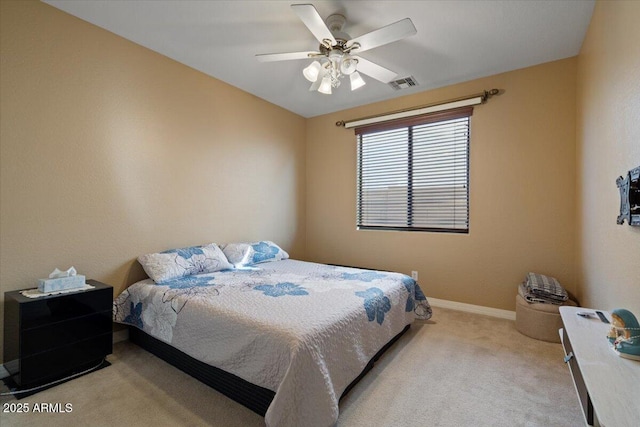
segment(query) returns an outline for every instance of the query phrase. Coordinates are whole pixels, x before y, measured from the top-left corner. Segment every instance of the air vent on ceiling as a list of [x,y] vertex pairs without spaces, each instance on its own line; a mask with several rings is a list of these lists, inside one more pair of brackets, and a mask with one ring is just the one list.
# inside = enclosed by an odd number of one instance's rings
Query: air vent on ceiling
[[418,83],[414,77],[412,76],[407,76],[409,77],[402,78],[388,83],[394,90],[398,90],[405,89],[418,85]]

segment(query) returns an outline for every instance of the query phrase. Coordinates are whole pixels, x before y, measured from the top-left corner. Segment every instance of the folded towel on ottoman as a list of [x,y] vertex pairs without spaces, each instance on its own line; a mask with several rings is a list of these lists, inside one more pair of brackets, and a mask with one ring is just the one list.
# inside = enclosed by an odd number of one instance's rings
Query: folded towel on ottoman
[[532,272],[526,274],[525,282],[519,286],[519,294],[527,301],[533,303],[549,303],[559,305],[568,300],[568,293],[555,278]]

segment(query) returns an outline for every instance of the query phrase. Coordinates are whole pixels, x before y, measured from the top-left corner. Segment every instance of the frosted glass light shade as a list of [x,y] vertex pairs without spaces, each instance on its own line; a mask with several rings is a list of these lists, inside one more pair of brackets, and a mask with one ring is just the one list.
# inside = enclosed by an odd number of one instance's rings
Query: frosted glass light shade
[[313,61],[309,66],[303,69],[303,74],[306,79],[311,82],[315,82],[318,78],[321,68],[321,64],[317,61]]
[[349,56],[345,56],[342,60],[340,65],[340,69],[343,75],[350,75],[355,72],[356,72],[357,65],[358,63],[357,59],[353,58]]
[[318,89],[318,92],[325,94],[331,94],[332,92],[331,78],[330,75],[326,75],[322,80],[322,81]]
[[357,89],[365,85],[366,83],[359,73],[356,71],[350,75],[350,79],[351,89],[352,91]]

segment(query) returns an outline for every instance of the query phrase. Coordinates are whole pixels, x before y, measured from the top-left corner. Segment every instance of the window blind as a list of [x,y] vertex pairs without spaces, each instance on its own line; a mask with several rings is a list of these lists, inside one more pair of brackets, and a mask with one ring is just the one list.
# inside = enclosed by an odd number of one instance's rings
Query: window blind
[[358,163],[357,228],[362,229],[377,229],[419,231],[442,231],[466,233],[469,229],[469,123],[473,108],[467,107],[392,122],[375,124],[356,129],[358,144]]

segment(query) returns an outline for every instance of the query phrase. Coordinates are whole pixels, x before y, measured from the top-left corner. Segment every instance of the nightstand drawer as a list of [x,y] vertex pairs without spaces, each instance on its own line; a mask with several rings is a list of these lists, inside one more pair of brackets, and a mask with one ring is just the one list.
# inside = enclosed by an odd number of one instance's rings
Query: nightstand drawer
[[23,387],[30,387],[47,383],[54,379],[77,373],[90,368],[100,363],[106,355],[112,353],[112,334],[108,333],[49,351],[39,353],[35,355],[23,358],[21,362],[21,371],[15,379],[18,384]]
[[98,312],[107,311],[112,310],[113,292],[111,287],[103,289],[98,289],[90,291],[84,291],[35,300],[28,304],[22,305],[21,322],[21,329],[27,329],[36,327]]
[[21,353],[23,357],[30,356],[37,353],[50,350],[61,347],[99,335],[112,332],[112,311],[103,311],[103,312],[75,318],[61,322],[45,325],[35,328],[27,329],[22,331],[21,344]]

